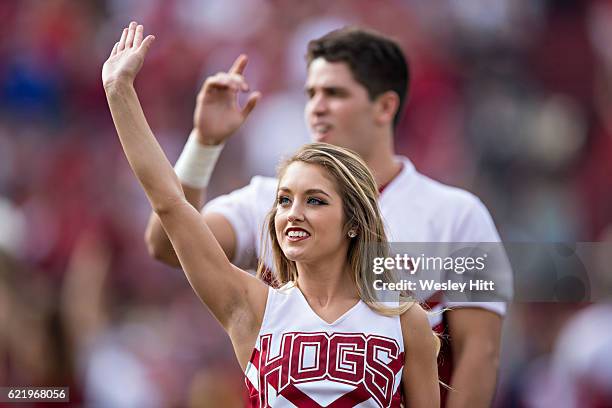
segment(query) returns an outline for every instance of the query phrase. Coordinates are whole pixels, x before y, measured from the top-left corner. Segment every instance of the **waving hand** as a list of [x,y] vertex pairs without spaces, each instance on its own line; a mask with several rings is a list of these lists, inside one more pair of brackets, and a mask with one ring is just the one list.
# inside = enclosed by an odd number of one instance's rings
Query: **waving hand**
[[143,39],[143,26],[139,25],[135,22],[131,22],[128,27],[123,30],[120,40],[114,46],[109,57],[103,65],[102,76],[103,83],[106,88],[118,82],[124,82],[131,84],[143,65],[144,59],[155,37],[150,35]]

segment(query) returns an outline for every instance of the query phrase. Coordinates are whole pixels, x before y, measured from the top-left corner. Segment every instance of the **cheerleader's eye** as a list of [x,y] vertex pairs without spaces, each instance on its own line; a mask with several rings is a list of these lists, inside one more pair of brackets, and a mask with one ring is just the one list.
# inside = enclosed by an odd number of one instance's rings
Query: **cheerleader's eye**
[[277,204],[281,206],[282,207],[286,206],[290,204],[290,200],[288,197],[284,196],[279,196],[277,199]]
[[314,197],[310,197],[307,201],[308,204],[315,205],[326,205],[328,204],[324,201],[318,198]]

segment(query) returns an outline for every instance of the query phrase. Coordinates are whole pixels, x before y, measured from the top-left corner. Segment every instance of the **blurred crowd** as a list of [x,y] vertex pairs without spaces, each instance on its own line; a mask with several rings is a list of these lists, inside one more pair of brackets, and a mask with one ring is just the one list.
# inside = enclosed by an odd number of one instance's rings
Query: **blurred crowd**
[[[241,405],[243,380],[226,335],[191,291],[182,273],[149,259],[143,238],[149,207],[120,150],[101,85],[100,70],[123,26],[135,19],[158,37],[135,84],[150,124],[169,157],[175,160],[191,129],[196,94],[205,77],[228,68],[240,52],[250,56],[245,75],[252,88],[263,92],[263,98],[240,132],[229,141],[212,177],[211,197],[245,185],[254,174],[273,175],[278,159],[309,140],[303,117],[306,43],[311,39],[349,23],[371,27],[397,39],[411,61],[411,95],[396,137],[397,151],[411,158],[418,170],[434,178],[475,192],[489,208],[505,241],[533,242],[612,241],[612,2],[604,0],[388,0],[295,1],[291,0],[0,0],[0,385],[69,385],[72,402],[105,407],[228,407]],[[496,407],[612,406],[611,337],[609,327],[612,311],[606,304],[516,304],[510,306],[503,337]]]

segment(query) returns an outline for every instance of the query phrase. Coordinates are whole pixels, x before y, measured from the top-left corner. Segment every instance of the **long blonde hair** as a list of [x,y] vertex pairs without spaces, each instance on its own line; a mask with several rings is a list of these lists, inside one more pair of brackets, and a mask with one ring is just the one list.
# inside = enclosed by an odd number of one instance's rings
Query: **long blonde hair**
[[[394,280],[393,272],[386,270],[380,275],[374,275],[372,268],[375,258],[388,257],[389,247],[378,205],[378,189],[373,176],[366,165],[358,155],[346,149],[325,143],[312,143],[303,146],[291,157],[282,163],[278,171],[279,182],[290,164],[297,162],[319,165],[324,168],[335,182],[339,194],[342,198],[345,223],[344,228],[345,235],[350,230],[356,231],[357,235],[349,241],[347,260],[353,273],[351,277],[356,286],[359,298],[373,310],[383,315],[389,316],[402,314],[414,304],[413,300],[404,298],[395,306],[387,306],[381,302],[374,288],[374,280],[389,282]],[[271,249],[275,270],[272,283],[280,286],[290,282],[297,282],[298,274],[296,263],[288,259],[283,252],[277,239],[275,228],[276,204],[267,215],[262,236],[267,232],[271,248],[264,244],[264,253],[260,258],[257,275],[261,277],[269,273],[263,262],[266,250]]]

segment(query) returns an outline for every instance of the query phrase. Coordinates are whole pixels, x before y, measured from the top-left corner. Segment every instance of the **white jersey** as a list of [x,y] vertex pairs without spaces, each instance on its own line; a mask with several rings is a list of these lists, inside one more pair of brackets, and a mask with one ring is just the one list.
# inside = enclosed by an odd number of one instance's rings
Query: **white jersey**
[[404,362],[404,344],[399,316],[387,317],[372,311],[362,300],[332,323],[326,322],[313,311],[299,288],[290,283],[279,289],[269,288],[263,321],[254,350],[245,372],[245,379],[249,393],[249,407],[361,407],[400,407],[403,399],[401,384]]
[[[404,157],[397,157],[403,164],[403,168],[399,175],[386,186],[379,199],[379,205],[390,242],[499,242],[500,239],[488,210],[478,198],[465,190],[445,185],[417,172],[410,160]],[[266,215],[275,204],[277,184],[277,179],[265,177],[255,176],[248,186],[210,201],[203,210],[207,212],[213,212],[223,214],[236,231],[236,252],[232,262],[239,266],[248,267],[253,265],[253,261],[261,252],[261,238]],[[480,307],[504,315],[506,308],[503,302],[443,302],[438,302],[434,310],[444,307]],[[507,275],[499,278],[504,282],[512,282],[511,269],[505,269],[491,272]],[[441,322],[442,316],[438,313],[432,313],[429,320],[433,328]],[[274,264],[268,257],[264,262],[270,267]]]

